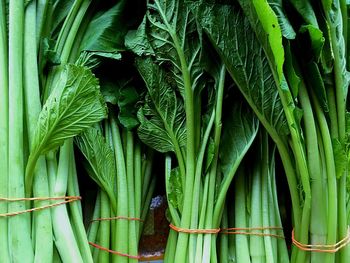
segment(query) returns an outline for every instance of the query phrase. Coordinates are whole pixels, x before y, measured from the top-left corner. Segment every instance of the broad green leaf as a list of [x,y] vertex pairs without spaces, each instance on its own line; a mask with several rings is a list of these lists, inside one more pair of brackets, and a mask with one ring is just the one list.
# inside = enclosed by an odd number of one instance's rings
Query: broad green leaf
[[215,5],[203,4],[197,7],[197,17],[199,22],[207,34],[226,66],[228,71],[247,101],[264,125],[272,135],[277,136],[285,135],[289,132],[285,116],[271,69],[268,60],[260,43],[256,37],[250,26],[249,20],[245,17],[238,5]]
[[107,11],[98,13],[96,15],[88,26],[80,47],[80,50],[93,51],[97,51],[105,53],[111,53],[113,54],[124,49],[124,37],[128,29],[126,24],[124,18],[123,12],[125,8],[125,0],[120,1]]
[[242,103],[236,103],[229,106],[229,113],[227,117],[223,120],[223,132],[220,147],[220,155],[219,153],[220,162],[223,174],[223,180],[229,180],[226,178],[232,178],[240,163],[246,153],[250,147],[255,138],[258,131],[259,123],[257,119],[251,111],[247,110]]
[[102,95],[101,95],[97,78],[94,76],[90,70],[84,67],[68,64],[62,72],[56,86],[47,100],[39,116],[38,122],[33,143],[33,150],[31,154],[43,154],[49,151],[54,150],[63,144],[65,140],[73,137],[79,134],[84,130],[107,116],[107,110]]
[[169,77],[161,67],[154,63],[150,57],[146,59],[137,59],[136,65],[140,73],[146,84],[148,92],[144,106],[139,110],[138,115],[140,123],[138,130],[139,137],[144,143],[161,152],[177,151],[186,144],[185,113],[182,100],[178,98],[174,89],[169,82]]
[[181,178],[179,168],[176,168],[171,171],[169,179],[169,193],[167,193],[168,201],[172,204],[174,208],[178,208],[181,212],[183,204],[183,196]]
[[288,39],[294,39],[296,35],[296,34],[287,16],[286,15],[282,5],[282,0],[268,0],[268,2],[270,6],[275,13],[278,19],[279,25],[280,25],[283,36]]
[[113,150],[108,145],[98,129],[94,128],[89,128],[80,135],[75,138],[75,142],[87,160],[93,172],[89,174],[92,178],[108,195],[112,203],[116,203],[116,169]]
[[274,12],[269,5],[266,0],[238,0],[243,10],[245,15],[249,19],[250,23],[266,53],[270,63],[272,64],[274,70],[277,74],[278,80],[281,81],[283,77],[284,49],[282,43],[282,34],[280,26],[277,17]]

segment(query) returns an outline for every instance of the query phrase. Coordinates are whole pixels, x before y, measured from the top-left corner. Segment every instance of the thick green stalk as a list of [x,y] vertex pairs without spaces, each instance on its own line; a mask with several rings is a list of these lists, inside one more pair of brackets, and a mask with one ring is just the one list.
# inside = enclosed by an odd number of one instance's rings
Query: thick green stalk
[[[346,136],[346,120],[345,116],[346,112],[346,98],[347,98],[349,82],[346,75],[346,65],[341,62],[346,59],[346,44],[348,40],[343,35],[347,28],[347,24],[343,24],[343,20],[346,16],[345,12],[346,10],[345,5],[345,1],[337,0],[334,3],[334,8],[338,8],[335,13],[326,12],[326,17],[330,25],[330,31],[332,46],[334,57],[334,68],[335,90],[337,109],[339,140],[343,143]],[[346,205],[346,190],[347,170],[339,180],[338,193],[339,200],[338,205],[338,218],[339,222],[338,227],[338,234],[340,238],[344,238],[347,234]],[[340,251],[340,263],[346,263],[350,255],[350,247],[348,246]],[[341,14],[343,10],[344,14]]]
[[[89,242],[95,243],[96,242],[97,234],[99,227],[99,221],[95,221],[91,222],[90,220],[91,223],[88,230],[88,234],[87,232]],[[88,220],[98,219],[96,218],[101,218],[101,191],[98,191],[95,203],[95,205],[92,218]],[[96,248],[91,247],[91,251],[96,250]]]
[[[25,26],[24,39],[25,43],[24,48],[24,55],[25,59],[24,64],[24,83],[26,123],[28,132],[29,150],[32,150],[31,146],[34,139],[34,135],[38,118],[41,111],[40,89],[38,76],[37,53],[35,24],[36,22],[36,1],[32,1],[26,8],[25,15]],[[51,211],[48,209],[39,211],[34,214],[35,236],[35,255],[34,262],[51,262],[53,255],[53,239],[51,215]],[[37,162],[34,174],[35,175],[33,187],[33,192],[35,197],[46,197],[50,196],[45,157],[40,157]],[[38,201],[34,203],[36,207],[41,206],[49,205],[50,201]]]
[[[186,172],[184,194],[184,200],[188,200],[184,204],[181,219],[181,228],[190,228],[192,202],[192,198],[193,185],[195,174],[195,137],[196,133],[194,115],[194,108],[193,93],[190,74],[185,55],[175,30],[170,25],[165,14],[163,13],[158,1],[155,1],[161,16],[172,38],[181,66],[181,70],[183,78],[185,99],[186,125],[186,133],[187,137],[186,148]],[[187,233],[179,233],[175,258],[175,262],[180,262],[187,263],[187,255],[189,236]]]
[[[271,213],[273,207],[273,203],[270,203],[269,197],[268,186],[269,182],[268,180],[270,165],[270,157],[271,155],[269,151],[268,140],[268,135],[265,130],[260,132],[261,150],[261,155],[259,163],[260,163],[261,175],[261,187],[262,221],[262,226],[276,226],[271,224],[272,218],[274,217],[274,213]],[[274,253],[272,241],[273,238],[269,236],[264,236],[263,241],[264,239],[265,255],[266,262],[271,263],[278,263],[277,259]]]
[[[0,178],[1,185],[0,188],[0,197],[8,197],[8,146],[9,142],[8,139],[9,135],[8,133],[9,129],[8,116],[9,112],[8,95],[8,56],[7,33],[6,18],[5,9],[6,1],[2,0],[0,2],[0,76],[0,149],[0,171],[1,169]],[[0,262],[10,262],[8,235],[8,220],[5,216],[0,219],[0,258]],[[5,202],[0,202],[0,214],[8,212],[8,204]]]
[[[200,201],[201,195],[200,197],[201,191],[200,192],[202,172],[203,163],[205,152],[211,131],[214,123],[215,117],[215,111],[213,110],[212,114],[204,135],[197,159],[196,170],[193,193],[193,203],[191,219],[191,229],[195,229],[198,228],[198,224]],[[190,236],[189,247],[191,248],[189,252],[190,262],[193,262],[195,258],[196,242],[197,236],[192,235]]]
[[[110,222],[109,220],[105,220],[100,222],[100,228],[99,226],[100,236],[99,244],[103,247],[108,248],[110,247],[110,233],[111,235],[110,226]],[[108,218],[112,215],[110,215],[110,210],[109,199],[107,195],[104,191],[101,191],[101,218]],[[110,258],[110,254],[108,252],[104,251],[100,251],[99,255],[98,260],[99,263],[109,263]]]
[[[126,131],[127,135],[126,152],[126,173],[127,177],[128,197],[128,216],[134,218],[135,216],[135,195],[134,197],[135,189],[134,166],[134,139],[132,131]],[[129,220],[129,233],[128,237],[129,249],[129,253],[132,255],[138,255],[138,244],[136,226],[136,220]],[[137,259],[131,259],[130,257],[129,262],[133,262],[137,263]]]
[[[299,97],[304,114],[303,118],[304,124],[305,138],[309,170],[311,181],[311,193],[312,197],[311,218],[310,224],[311,242],[313,244],[325,244],[326,238],[326,224],[327,210],[318,204],[323,203],[327,203],[326,194],[320,157],[318,141],[314,116],[313,115],[310,99],[304,83],[300,84]],[[311,253],[311,262],[319,263],[323,261],[324,255],[317,253]]]
[[49,18],[48,14],[50,13],[50,8],[52,8],[52,1],[50,0],[37,0],[36,3],[36,12],[37,10],[35,30],[36,32],[36,43],[38,50],[40,46],[40,42],[44,36],[45,35],[47,34],[47,29],[50,24],[48,18]]
[[[116,216],[128,216],[128,202],[127,179],[124,154],[121,137],[118,125],[113,115],[110,119],[110,124],[113,141],[113,145],[116,162],[117,172],[117,191],[118,195],[117,212]],[[114,243],[116,247],[116,251],[123,253],[128,253],[128,243],[124,241],[126,236],[127,238],[129,231],[128,227],[129,223],[125,220],[117,220],[116,225],[116,233],[114,237]],[[118,263],[128,263],[128,258],[116,255],[112,257],[113,262]]]
[[[139,141],[136,139],[135,143],[134,162],[134,166],[135,186],[134,190],[135,208],[135,217],[140,219],[141,215],[141,210],[142,182],[142,176],[143,178],[142,169],[141,150],[141,146]],[[141,227],[141,223],[139,220],[136,224],[136,233],[137,237],[136,238],[137,242],[139,241],[141,232],[140,231]]]
[[[251,179],[252,183],[251,188],[251,213],[250,215],[251,219],[251,223],[250,227],[259,227],[263,226],[262,200],[261,185],[261,172],[259,167],[254,167],[251,171],[252,175]],[[262,238],[258,236],[250,236],[250,254],[252,263],[265,263],[265,248],[264,243]],[[262,231],[257,230],[258,233]],[[257,161],[261,161],[259,158]]]
[[[74,235],[69,218],[65,204],[52,208],[53,227],[55,238],[55,243],[58,251],[63,262],[72,263],[83,263],[82,257],[79,251],[79,248]],[[69,171],[70,167],[70,162],[72,159],[72,139],[66,141],[62,147],[60,148],[59,161],[56,178],[52,178],[49,183],[55,183],[50,188],[52,189],[51,196],[57,197],[66,195]],[[50,175],[50,177],[54,177],[54,175]]]
[[[24,135],[24,129],[23,125],[24,119],[23,112],[24,108],[23,93],[23,53],[24,43],[23,39],[24,31],[24,1],[10,1],[9,4],[9,84],[9,144],[8,152],[9,156],[8,160],[9,164],[8,168],[10,176],[9,179],[9,197],[24,197]],[[25,259],[29,262],[34,261],[32,243],[30,235],[30,214],[26,213],[21,215],[13,217],[9,219],[9,237],[10,251],[13,262],[21,262]],[[9,212],[25,210],[25,202],[14,202],[9,204]]]
[[[312,97],[314,108],[316,115],[321,135],[324,148],[325,159],[328,184],[328,203],[327,230],[327,244],[335,244],[337,239],[337,193],[336,170],[334,160],[334,156],[332,143],[326,119],[321,107],[318,102],[316,97],[312,92]],[[324,262],[334,262],[334,254],[327,253],[325,256]]]
[[[219,242],[219,246],[218,246],[220,258],[219,262],[222,263],[229,263],[229,256],[228,248],[229,240],[229,235],[220,235]],[[227,206],[225,205],[222,218],[221,225],[221,229],[225,229],[229,228],[228,221],[228,217]]]
[[[74,226],[76,240],[84,263],[92,263],[93,261],[91,251],[88,242],[86,231],[84,226],[81,208],[79,202],[69,202],[71,224]],[[78,189],[76,189],[77,175],[74,155],[73,148],[73,144],[70,151],[72,151],[70,165],[68,180],[68,196],[80,196]]]
[[[235,214],[235,227],[240,228],[244,228],[249,227],[248,222],[246,217],[247,215],[246,195],[247,197],[245,182],[244,177],[245,179],[244,169],[240,168],[237,175],[235,183],[235,200],[234,204]],[[235,246],[236,254],[235,252],[237,262],[251,263],[249,243],[248,242],[248,235],[235,235]]]
[[[209,174],[210,178],[209,186],[210,185],[208,201],[207,206],[207,214],[206,223],[205,227],[209,229],[219,227],[219,223],[221,218],[222,210],[224,205],[224,201],[220,202],[219,197],[215,204],[215,192],[216,188],[212,186],[216,185],[217,171],[219,152],[219,148],[221,136],[222,124],[222,109],[223,97],[225,82],[225,77],[226,69],[223,65],[220,72],[219,84],[218,82],[217,95],[215,109],[215,118],[214,139],[215,151]],[[216,239],[216,237],[211,234],[206,234],[204,237],[204,262],[209,262],[211,251],[212,238]],[[224,189],[220,189],[220,194],[223,190],[226,196],[227,189],[223,188]],[[220,214],[215,214],[216,210],[220,210]],[[219,209],[216,208],[219,207]]]

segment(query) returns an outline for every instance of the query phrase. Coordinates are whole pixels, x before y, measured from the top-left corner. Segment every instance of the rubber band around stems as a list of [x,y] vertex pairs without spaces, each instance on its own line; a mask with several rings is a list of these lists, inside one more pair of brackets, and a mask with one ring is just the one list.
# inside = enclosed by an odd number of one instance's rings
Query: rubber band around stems
[[21,214],[33,212],[50,208],[66,204],[75,201],[77,201],[83,199],[79,196],[62,196],[60,197],[42,197],[22,198],[0,198],[0,202],[2,201],[9,202],[30,201],[47,201],[60,200],[64,200],[64,201],[48,205],[33,208],[20,211],[12,212],[1,214],[0,213],[0,217],[9,217],[16,216]]
[[[140,256],[136,256],[123,253],[106,248],[92,242],[89,242],[90,245],[103,251],[120,256],[127,257],[133,259],[139,259],[142,257]],[[101,218],[93,219],[89,222],[91,223],[101,221],[119,220],[123,220],[136,221],[142,222],[145,221],[139,218],[130,217],[122,216],[114,216],[116,217]]]
[[247,228],[249,227],[241,228],[222,228],[220,234],[239,235],[248,235],[273,237],[276,238],[284,239],[286,238],[282,235],[268,233],[264,233],[254,232],[254,230],[263,230],[261,231],[268,230],[283,230],[283,228],[281,227],[277,227],[272,226],[268,227],[255,227]]
[[220,228],[216,229],[189,229],[178,227],[172,224],[169,224],[170,228],[177,232],[181,233],[196,234],[215,234],[219,233],[221,229]]
[[343,239],[338,242],[334,244],[304,244],[296,240],[295,237],[294,228],[292,231],[292,243],[301,250],[305,251],[314,252],[331,253],[335,253],[339,251],[341,249],[349,244],[350,244],[350,228],[348,225],[348,229],[347,234]]

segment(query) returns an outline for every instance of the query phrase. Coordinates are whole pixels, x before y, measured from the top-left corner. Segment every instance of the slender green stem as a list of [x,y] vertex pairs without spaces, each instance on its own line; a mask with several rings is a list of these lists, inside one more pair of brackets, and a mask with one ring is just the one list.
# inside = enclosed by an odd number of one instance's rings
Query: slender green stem
[[[97,234],[99,227],[99,221],[92,221],[94,222],[89,221],[91,222],[90,226],[88,230],[88,239],[89,241],[94,243],[96,242]],[[101,191],[98,191],[95,203],[95,205],[92,218],[88,220],[98,219],[96,218],[101,218]],[[92,251],[96,249],[96,248],[91,247],[91,249]]]
[[[29,150],[33,150],[31,146],[34,139],[34,135],[38,118],[41,111],[40,89],[38,75],[37,55],[36,36],[35,26],[36,20],[36,1],[32,1],[26,8],[25,15],[25,27],[24,40],[26,44],[24,46],[24,54],[25,58],[24,65],[24,84],[26,121],[27,125],[29,146]],[[53,239],[51,215],[51,211],[47,209],[38,212],[34,214],[35,235],[35,262],[51,262],[53,255]],[[37,162],[35,170],[33,174],[34,178],[33,191],[35,197],[46,197],[50,196],[45,157],[40,157]],[[51,203],[48,201],[38,201],[33,204],[36,206],[45,206]]]
[[[113,141],[114,151],[116,162],[118,176],[117,177],[117,191],[119,199],[117,205],[117,216],[128,216],[128,197],[127,178],[126,171],[124,154],[121,137],[120,131],[116,121],[113,115],[110,119],[110,124]],[[124,241],[128,234],[129,230],[128,227],[129,223],[125,220],[118,220],[116,223],[116,233],[114,237],[116,247],[116,251],[123,253],[128,253],[128,243]],[[128,261],[126,257],[116,255],[112,257],[113,262],[119,263],[123,263]]]
[[[23,55],[24,43],[23,39],[24,31],[24,1],[10,1],[9,5],[9,86],[9,146],[8,151],[9,157],[8,161],[9,165],[9,193],[9,197],[24,197],[24,155],[24,129],[23,125],[24,121],[23,110],[24,103],[23,98]],[[33,254],[32,243],[30,235],[30,215],[27,213],[9,219],[9,238],[12,262],[22,262],[24,258],[29,262],[33,262]],[[9,204],[9,212],[25,210],[25,202],[16,202]]]
[[[193,205],[191,219],[191,229],[195,229],[198,227],[198,223],[200,202],[200,198],[201,190],[200,192],[203,163],[205,152],[211,131],[214,123],[215,117],[215,111],[213,108],[212,114],[206,129],[198,156],[197,160],[196,173],[193,192]],[[190,262],[195,259],[195,255],[196,241],[197,237],[193,235],[190,236],[189,247],[194,248],[189,251]]]
[[[126,131],[127,142],[126,143],[126,173],[127,177],[128,197],[128,207],[129,217],[135,217],[135,198],[134,194],[135,190],[134,165],[134,139],[132,131]],[[129,233],[128,237],[129,243],[129,253],[132,255],[138,255],[138,244],[136,226],[136,221],[132,220],[129,220]],[[129,262],[137,262],[137,259],[129,259]]]
[[[9,117],[8,86],[8,51],[7,38],[6,13],[5,9],[6,1],[2,0],[0,2],[0,76],[0,149],[0,171],[1,169],[0,178],[1,185],[0,188],[0,197],[8,197],[8,150],[9,138],[8,129],[9,125],[8,121]],[[10,262],[8,235],[8,219],[5,217],[0,218],[0,252],[0,262]],[[8,212],[8,204],[5,202],[0,202],[0,214]]]
[[[337,239],[337,193],[336,170],[334,160],[333,148],[329,130],[326,119],[318,102],[316,97],[312,92],[312,99],[321,134],[324,148],[328,185],[328,200],[327,233],[327,244],[335,244]],[[326,260],[323,262],[328,262],[330,263],[334,261],[334,254],[326,255]]]
[[[70,218],[75,230],[75,235],[79,248],[84,263],[92,263],[93,261],[91,251],[88,242],[88,240],[83,222],[81,210],[80,203],[76,202],[72,202],[69,204],[70,212]],[[72,154],[71,154],[72,158],[70,162],[70,166],[68,180],[68,196],[79,196],[79,193],[76,188],[75,182],[77,182],[77,175],[73,150],[73,144],[71,148]]]
[[[65,204],[57,207],[52,208],[52,213],[53,227],[55,238],[55,243],[60,256],[63,262],[72,263],[82,263],[83,261],[82,257],[79,251],[79,248],[74,235],[69,218]],[[67,140],[64,144],[60,149],[59,162],[56,179],[55,181],[51,179],[50,183],[54,183],[54,185],[50,187],[53,191],[50,196],[56,197],[59,196],[65,196],[67,190],[68,178],[70,167],[70,162],[72,159],[72,140]],[[54,177],[51,174],[50,177]]]
[[[315,121],[308,93],[304,84],[305,83],[301,83],[299,93],[299,97],[304,114],[303,118],[304,122],[305,139],[308,161],[309,172],[311,176],[311,192],[312,198],[311,217],[310,226],[311,240],[312,244],[325,244],[326,238],[326,220],[327,214],[325,209],[318,203],[327,203],[326,194],[325,183],[323,179],[323,173],[322,169],[317,135]],[[324,259],[324,255],[317,253],[311,253],[311,262],[319,263]]]
[[[101,247],[109,248],[110,242],[110,235],[111,231],[110,230],[110,222],[109,220],[105,220],[100,222],[100,228],[99,226],[100,236],[99,245],[103,246]],[[108,218],[111,216],[110,213],[110,208],[108,195],[105,192],[101,191],[101,218]],[[98,260],[99,263],[109,263],[110,258],[110,254],[108,252],[104,251],[100,251],[99,255]]]
[[[136,138],[135,143],[134,162],[134,166],[135,186],[134,190],[135,210],[135,216],[136,218],[140,218],[141,214],[141,209],[142,183],[142,168],[141,151],[141,147],[140,143]],[[136,226],[136,232],[137,236],[136,240],[139,241],[140,235],[140,231],[141,227],[140,226],[140,222],[138,222]]]
[[[244,228],[248,227],[247,221],[246,202],[246,195],[247,197],[245,182],[244,178],[245,178],[244,170],[242,166],[238,172],[237,176],[235,180],[235,200],[234,204],[235,210],[235,227]],[[236,256],[237,262],[251,263],[249,244],[247,235],[235,235],[235,244]]]

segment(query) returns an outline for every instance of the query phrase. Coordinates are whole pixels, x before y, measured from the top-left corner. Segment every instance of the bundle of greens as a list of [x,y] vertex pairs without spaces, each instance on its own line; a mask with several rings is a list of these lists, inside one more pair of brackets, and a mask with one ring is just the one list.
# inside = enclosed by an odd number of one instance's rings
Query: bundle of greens
[[[276,144],[284,166],[290,190],[293,210],[293,221],[296,239],[303,244],[322,244],[332,246],[347,236],[347,227],[348,223],[347,212],[349,208],[347,204],[348,136],[346,104],[349,76],[346,63],[347,37],[347,7],[345,1],[286,1],[283,5],[281,1],[213,1],[197,4],[197,19],[225,63],[227,69],[249,104]],[[349,257],[349,245],[335,257],[335,253],[308,253],[306,248],[300,250],[294,247],[291,262],[346,262]],[[326,246],[318,249],[327,250]]]
[[[192,234],[186,233],[189,229],[212,230],[219,227],[223,210],[226,193],[239,163],[250,146],[257,132],[258,123],[252,114],[240,102],[232,103],[233,95],[224,103],[224,95],[230,85],[226,80],[226,70],[222,62],[203,36],[201,29],[191,11],[191,7],[183,1],[163,1],[155,0],[148,3],[146,15],[138,30],[128,33],[125,45],[137,55],[136,66],[147,87],[147,91],[142,108],[138,112],[139,121],[138,134],[143,142],[158,151],[166,154],[166,189],[173,228],[168,239],[165,258],[165,262],[216,262],[216,237],[213,233],[203,234]],[[185,231],[176,232],[179,228]],[[225,111],[223,115],[223,103]]]
[[226,204],[221,225],[222,230],[219,241],[219,254],[220,262],[248,262],[257,262],[286,263],[290,262],[283,230],[277,198],[277,190],[275,178],[275,147],[270,144],[266,131],[261,130],[254,143],[241,164],[226,199]]

